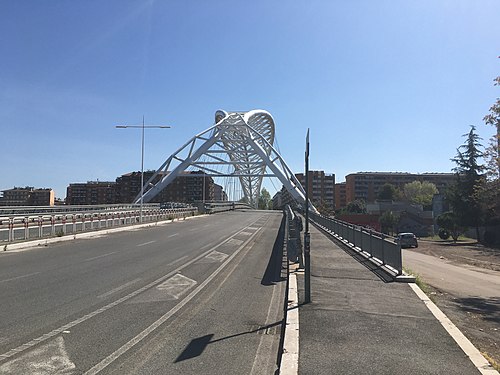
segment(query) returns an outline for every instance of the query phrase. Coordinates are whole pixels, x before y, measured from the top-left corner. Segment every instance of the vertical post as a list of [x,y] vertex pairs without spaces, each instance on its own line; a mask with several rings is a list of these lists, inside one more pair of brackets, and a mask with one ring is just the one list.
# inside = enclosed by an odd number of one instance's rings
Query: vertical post
[[143,205],[144,185],[144,138],[145,130],[144,132],[145,125],[144,116],[143,114],[142,130],[142,134],[141,155],[141,188],[140,209],[140,223],[142,223],[143,219]]
[[311,303],[310,273],[311,275],[310,264],[310,244],[309,221],[309,127],[308,129],[306,139],[305,164],[305,182],[306,186],[305,191],[305,222],[304,245],[305,274],[305,303]]

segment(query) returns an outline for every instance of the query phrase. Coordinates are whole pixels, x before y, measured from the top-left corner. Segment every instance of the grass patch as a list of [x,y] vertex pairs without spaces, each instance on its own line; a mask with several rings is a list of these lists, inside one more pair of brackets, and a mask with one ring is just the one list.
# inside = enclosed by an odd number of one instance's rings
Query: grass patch
[[[445,240],[441,239],[438,235],[433,235],[435,236],[419,237],[420,240],[429,241],[433,241],[446,243],[448,242],[452,243],[454,241],[453,240],[450,236],[450,238]],[[467,237],[462,235],[458,237],[457,241],[472,242],[477,241],[476,239]]]
[[431,293],[432,291],[431,287],[424,282],[421,276],[410,269],[406,267],[403,267],[403,271],[406,273],[415,277],[415,283],[434,303],[434,295]]
[[481,353],[485,358],[491,365],[494,369],[500,372],[500,363],[496,362],[495,359],[494,359],[486,353],[485,352],[481,352]]

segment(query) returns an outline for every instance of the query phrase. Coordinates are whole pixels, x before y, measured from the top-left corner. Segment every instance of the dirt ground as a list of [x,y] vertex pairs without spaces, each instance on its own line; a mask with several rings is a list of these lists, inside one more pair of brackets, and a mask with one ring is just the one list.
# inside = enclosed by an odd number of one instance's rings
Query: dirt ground
[[[429,284],[427,292],[436,304],[489,360],[500,372],[500,297],[486,299],[482,298],[462,298],[440,290]],[[444,258],[448,261],[459,266],[473,266],[491,270],[498,271],[500,277],[500,249],[489,248],[473,242],[459,241],[456,245],[452,242],[419,240],[419,246],[415,251],[440,258]]]

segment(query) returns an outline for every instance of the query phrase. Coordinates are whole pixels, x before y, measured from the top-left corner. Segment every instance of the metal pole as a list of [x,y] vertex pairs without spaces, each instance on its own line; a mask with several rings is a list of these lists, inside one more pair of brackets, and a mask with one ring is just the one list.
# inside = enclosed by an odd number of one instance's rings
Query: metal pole
[[311,303],[311,295],[310,278],[311,274],[310,265],[310,244],[309,221],[309,128],[308,128],[306,140],[305,163],[305,182],[306,186],[305,191],[305,222],[304,245],[304,250],[305,272],[305,298],[304,303]]
[[151,125],[145,126],[145,120],[143,115],[142,125],[116,125],[115,128],[122,128],[120,129],[129,128],[140,128],[141,130],[141,185],[140,212],[140,221],[142,224],[143,218],[143,206],[144,184],[144,159],[145,137],[145,128],[156,128],[163,129],[170,128],[170,126],[158,125]]
[[142,136],[141,157],[141,189],[140,210],[140,223],[144,222],[143,221],[143,205],[144,185],[144,133],[145,135],[144,129],[145,120],[144,122],[144,116],[143,114],[142,131]]

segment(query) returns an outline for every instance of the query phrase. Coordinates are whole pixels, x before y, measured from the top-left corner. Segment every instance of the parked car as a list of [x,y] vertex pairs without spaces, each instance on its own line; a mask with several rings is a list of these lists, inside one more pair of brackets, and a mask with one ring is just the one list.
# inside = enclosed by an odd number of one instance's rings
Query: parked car
[[401,246],[401,248],[412,247],[418,248],[418,244],[417,237],[412,233],[399,233],[396,238],[396,243],[399,243]]

